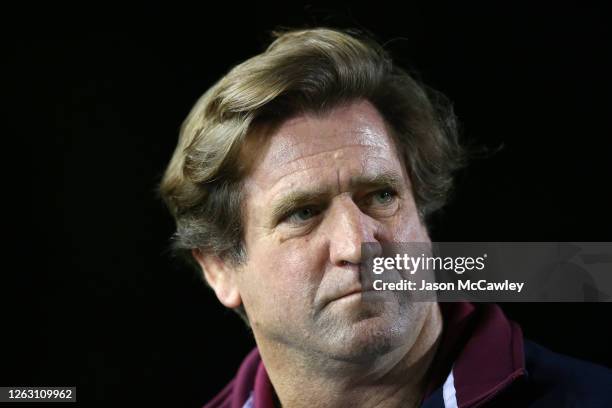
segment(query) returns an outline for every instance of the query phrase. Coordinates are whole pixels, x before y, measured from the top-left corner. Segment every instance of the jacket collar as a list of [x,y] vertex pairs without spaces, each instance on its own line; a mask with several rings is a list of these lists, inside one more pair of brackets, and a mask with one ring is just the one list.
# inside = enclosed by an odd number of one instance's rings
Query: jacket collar
[[[460,407],[478,407],[492,398],[516,380],[526,374],[524,356],[522,331],[518,325],[506,318],[499,306],[493,304],[458,302],[460,303],[440,303],[444,324],[442,338],[432,366],[432,374],[425,395],[430,396],[437,388],[444,387],[444,398],[454,399],[454,405]],[[446,401],[448,406],[453,406],[453,402]]]

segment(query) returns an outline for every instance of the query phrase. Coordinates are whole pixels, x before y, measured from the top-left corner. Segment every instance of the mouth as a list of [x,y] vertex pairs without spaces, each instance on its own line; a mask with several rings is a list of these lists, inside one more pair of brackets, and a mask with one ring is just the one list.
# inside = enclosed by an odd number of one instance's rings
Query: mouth
[[359,297],[369,291],[362,288],[356,288],[351,290],[350,290],[338,296],[333,297],[328,303],[331,303],[340,300],[342,300],[355,297]]
[[316,314],[320,313],[324,310],[331,306],[336,304],[340,306],[344,304],[348,305],[359,304],[365,299],[367,295],[370,295],[373,290],[365,288],[360,287],[356,287],[356,288],[342,292],[339,292],[340,294],[333,296],[327,297],[320,305],[317,309]]

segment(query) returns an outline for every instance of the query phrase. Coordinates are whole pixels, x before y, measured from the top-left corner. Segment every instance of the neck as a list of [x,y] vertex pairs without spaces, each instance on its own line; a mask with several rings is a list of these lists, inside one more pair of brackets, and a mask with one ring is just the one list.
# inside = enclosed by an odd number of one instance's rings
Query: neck
[[401,347],[363,363],[340,361],[290,351],[277,344],[273,345],[258,341],[259,350],[274,388],[283,407],[355,407],[407,407],[418,406],[423,397],[426,384],[428,370],[435,354],[442,329],[442,320],[438,304],[433,302],[416,339],[407,349]]

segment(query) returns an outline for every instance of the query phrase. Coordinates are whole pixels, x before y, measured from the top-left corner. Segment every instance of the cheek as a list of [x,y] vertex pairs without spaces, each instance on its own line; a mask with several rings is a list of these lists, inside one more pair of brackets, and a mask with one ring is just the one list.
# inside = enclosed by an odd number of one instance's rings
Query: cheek
[[403,203],[403,204],[398,213],[398,219],[394,220],[392,228],[394,232],[394,242],[429,242],[430,239],[426,228],[420,219],[414,202],[410,200]]
[[243,300],[248,307],[271,311],[281,309],[284,314],[293,314],[295,310],[309,307],[312,303],[325,263],[322,249],[315,247],[314,240],[291,240],[282,244],[266,245],[261,244],[253,246],[249,251],[247,264],[239,283]]

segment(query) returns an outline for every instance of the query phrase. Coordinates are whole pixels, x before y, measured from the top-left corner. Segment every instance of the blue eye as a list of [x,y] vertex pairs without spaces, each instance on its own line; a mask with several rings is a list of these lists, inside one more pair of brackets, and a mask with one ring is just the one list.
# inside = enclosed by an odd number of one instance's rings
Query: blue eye
[[389,190],[384,190],[382,191],[376,192],[373,196],[374,199],[377,203],[382,204],[386,204],[392,201],[395,196],[395,193]]
[[308,220],[318,214],[317,213],[313,208],[309,208],[307,207],[298,210],[289,215],[288,220],[298,222],[303,222]]

